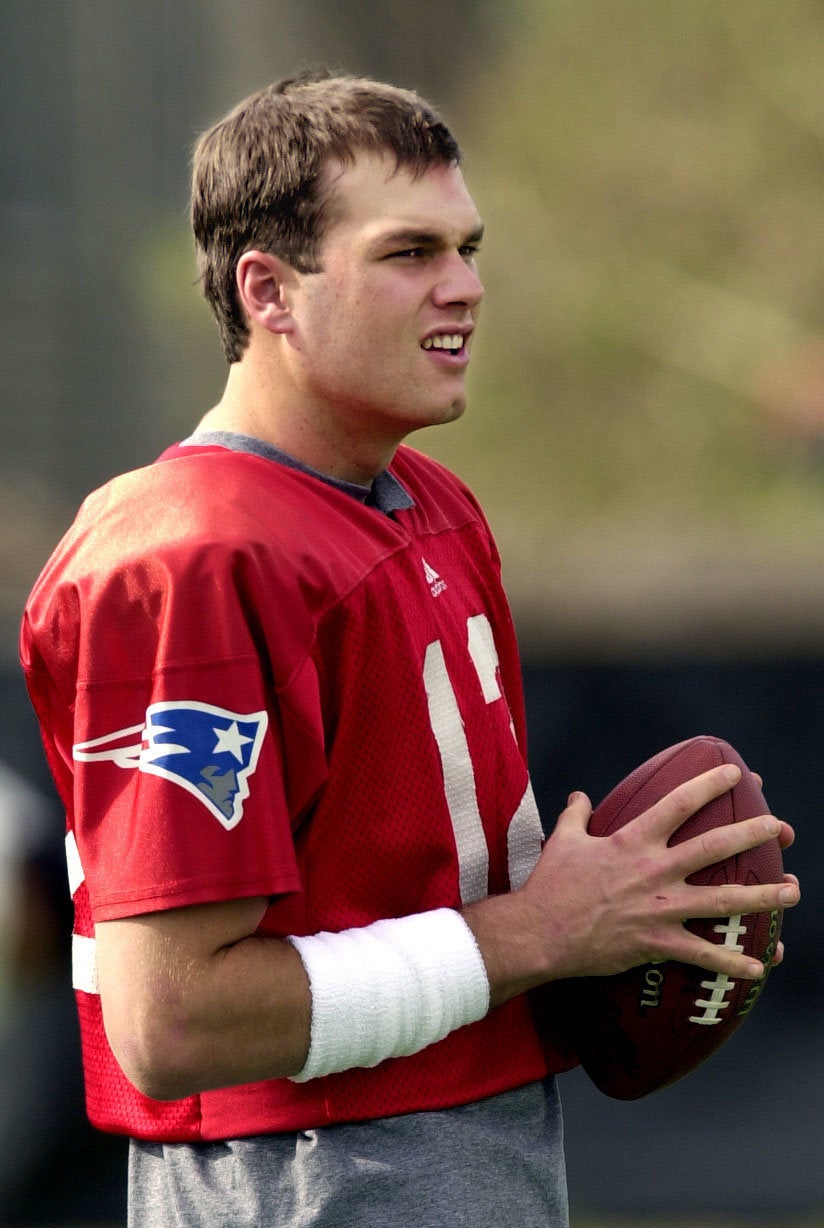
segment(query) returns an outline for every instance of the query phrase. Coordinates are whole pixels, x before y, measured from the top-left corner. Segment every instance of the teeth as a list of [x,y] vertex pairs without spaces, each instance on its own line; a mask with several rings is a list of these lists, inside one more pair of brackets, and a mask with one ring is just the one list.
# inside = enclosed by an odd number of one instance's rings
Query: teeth
[[463,336],[460,334],[452,335],[440,335],[428,338],[422,343],[425,350],[435,349],[452,350],[460,350],[463,346]]

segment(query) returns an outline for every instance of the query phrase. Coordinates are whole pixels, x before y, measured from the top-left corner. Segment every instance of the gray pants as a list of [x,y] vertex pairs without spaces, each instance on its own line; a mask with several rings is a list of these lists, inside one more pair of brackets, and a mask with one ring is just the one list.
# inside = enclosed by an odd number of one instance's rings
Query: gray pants
[[509,1224],[524,1228],[569,1228],[560,1103],[554,1078],[482,1101],[457,1108],[304,1131],[197,1145],[132,1142],[129,1177],[129,1228],[464,1228]]

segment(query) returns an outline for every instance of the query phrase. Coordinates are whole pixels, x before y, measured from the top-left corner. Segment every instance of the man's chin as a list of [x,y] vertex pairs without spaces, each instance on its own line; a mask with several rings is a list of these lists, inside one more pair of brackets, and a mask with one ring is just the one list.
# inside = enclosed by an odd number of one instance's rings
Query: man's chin
[[440,416],[433,420],[433,425],[444,424],[460,419],[465,411],[467,404],[466,396],[462,395],[455,398],[441,411]]
[[406,433],[411,433],[415,431],[445,425],[460,419],[464,413],[468,402],[463,395],[445,404],[425,407],[421,407],[409,414],[406,425]]

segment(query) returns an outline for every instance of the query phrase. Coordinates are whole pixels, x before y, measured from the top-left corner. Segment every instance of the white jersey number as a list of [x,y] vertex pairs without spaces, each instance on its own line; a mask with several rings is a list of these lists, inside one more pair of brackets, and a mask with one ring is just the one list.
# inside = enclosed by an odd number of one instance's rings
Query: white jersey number
[[[449,675],[441,641],[435,640],[427,646],[423,674],[431,726],[441,758],[446,800],[454,834],[459,870],[459,881],[462,904],[467,904],[488,895],[489,851],[479,809],[474,769],[456,694]],[[530,782],[508,826],[508,868],[511,889],[515,889],[523,884],[537,861],[542,843],[542,828]],[[485,702],[488,706],[502,697],[498,679],[498,657],[491,625],[487,617],[482,614],[467,619],[467,648],[476,672]]]

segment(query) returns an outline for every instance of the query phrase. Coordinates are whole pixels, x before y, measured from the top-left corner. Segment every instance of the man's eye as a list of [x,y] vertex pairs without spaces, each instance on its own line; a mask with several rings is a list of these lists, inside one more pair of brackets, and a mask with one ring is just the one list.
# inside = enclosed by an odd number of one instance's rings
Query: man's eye
[[404,259],[410,260],[422,258],[426,254],[424,249],[420,247],[413,247],[415,248],[404,249],[396,252],[390,253],[390,258],[403,260]]
[[479,244],[465,244],[459,250],[461,255],[468,259],[473,259],[481,250]]

